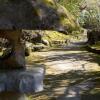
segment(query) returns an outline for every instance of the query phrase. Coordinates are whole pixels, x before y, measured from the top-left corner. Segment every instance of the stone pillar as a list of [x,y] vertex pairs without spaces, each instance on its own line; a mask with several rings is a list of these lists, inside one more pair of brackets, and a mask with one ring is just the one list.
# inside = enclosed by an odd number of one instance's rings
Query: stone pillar
[[5,69],[9,69],[20,68],[25,68],[25,51],[24,46],[25,48],[24,44],[21,43],[21,38],[22,30],[0,30],[0,37],[5,38],[9,40],[12,46],[12,50],[10,55],[8,55],[10,56],[6,58],[6,57],[2,59],[1,58],[0,66],[1,64],[0,68],[1,67]]
[[[12,46],[11,54],[6,57],[2,59],[1,58],[0,65],[0,93],[3,92],[16,92],[24,94],[24,93],[28,93],[39,92],[43,90],[43,82],[45,71],[46,70],[42,67],[38,68],[39,67],[34,67],[34,69],[32,65],[31,69],[27,68],[25,69],[21,69],[23,68],[25,68],[25,51],[24,46],[25,48],[24,44],[21,43],[21,37],[22,31],[20,30],[7,30],[2,31],[4,30],[0,31],[0,37],[5,38],[9,40]],[[9,99],[9,97],[4,96],[1,98],[0,96],[0,100],[15,100],[13,99]],[[2,67],[4,70],[1,71]],[[12,69],[17,69],[15,70],[11,70]],[[18,68],[22,68],[19,70]],[[22,97],[20,97],[17,99],[20,100],[18,99]],[[10,70],[8,70],[9,68]],[[23,100],[22,98],[21,100]],[[13,95],[12,96],[13,98]],[[7,99],[4,99],[5,98]]]

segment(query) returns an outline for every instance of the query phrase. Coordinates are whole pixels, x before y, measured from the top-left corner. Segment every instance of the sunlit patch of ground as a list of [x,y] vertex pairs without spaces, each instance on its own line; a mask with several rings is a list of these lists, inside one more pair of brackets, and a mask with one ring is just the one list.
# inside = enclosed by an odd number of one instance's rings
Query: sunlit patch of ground
[[[98,55],[88,52],[84,49],[77,46],[67,46],[67,47],[55,49],[39,52],[32,53],[30,57],[27,58],[28,64],[33,64],[33,66],[44,66],[46,69],[46,74],[44,82],[44,91],[33,95],[29,95],[30,100],[89,100],[88,97],[88,96],[90,97],[91,96],[92,98],[91,100],[95,100],[99,100],[97,95],[97,98],[95,96],[98,94],[100,94],[100,77],[99,79],[100,73],[100,55]],[[93,97],[92,96],[93,96],[97,99],[93,99]]]

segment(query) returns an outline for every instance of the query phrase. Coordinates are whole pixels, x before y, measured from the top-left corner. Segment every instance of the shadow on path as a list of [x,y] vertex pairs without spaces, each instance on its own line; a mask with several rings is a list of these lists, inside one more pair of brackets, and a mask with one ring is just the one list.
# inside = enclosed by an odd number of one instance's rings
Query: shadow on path
[[[100,90],[99,84],[100,80],[99,75],[100,77],[100,72],[91,72],[86,73],[82,71],[69,71],[71,72],[55,75],[47,75],[44,81],[45,83],[45,90],[43,92],[35,94],[30,98],[34,98],[31,100],[99,100],[98,95],[98,94],[94,92],[95,93],[91,93],[92,90],[98,87]],[[93,97],[92,99],[88,99],[88,95],[90,98]]]
[[[95,66],[97,63],[97,67],[100,67],[100,56],[86,51],[84,48],[76,47],[72,47],[68,46],[70,47],[60,48],[54,49],[47,51],[38,52],[38,56],[39,54],[44,60],[44,62],[41,62],[43,60],[39,61],[47,67],[45,68],[48,69],[48,66],[52,73],[50,75],[49,70],[47,70],[46,76],[44,82],[44,88],[45,88],[43,92],[37,93],[33,95],[31,95],[31,99],[34,100],[99,100],[100,98],[100,71],[90,71],[84,70],[81,68],[85,66],[91,68],[91,65],[95,70]],[[61,69],[65,67],[72,68],[68,71],[64,73]],[[57,69],[58,69],[61,68],[60,71],[62,71],[62,73],[57,73],[56,68]],[[81,66],[79,69],[77,69],[78,65]],[[74,66],[71,65],[73,62]],[[74,67],[76,67],[76,71],[74,68]],[[54,66],[56,69],[53,69]],[[56,72],[57,74],[54,73]],[[67,70],[66,68],[65,70]],[[62,66],[59,66],[60,65]]]

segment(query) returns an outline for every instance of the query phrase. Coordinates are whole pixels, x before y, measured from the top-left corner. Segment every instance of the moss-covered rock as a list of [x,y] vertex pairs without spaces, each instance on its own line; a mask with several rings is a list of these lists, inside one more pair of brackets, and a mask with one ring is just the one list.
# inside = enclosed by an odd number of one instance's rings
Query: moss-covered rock
[[67,31],[70,32],[77,30],[81,27],[77,24],[76,19],[66,8],[59,4],[58,3],[59,7],[58,9],[57,9],[61,17],[60,16],[61,22],[64,26],[66,26]]

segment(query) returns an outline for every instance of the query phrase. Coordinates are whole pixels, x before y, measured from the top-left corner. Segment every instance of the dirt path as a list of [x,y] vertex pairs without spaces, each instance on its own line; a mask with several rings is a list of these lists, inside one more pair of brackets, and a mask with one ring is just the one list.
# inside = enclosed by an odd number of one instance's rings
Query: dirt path
[[[31,96],[32,100],[100,100],[99,99],[97,91],[100,91],[100,77],[99,79],[100,73],[100,56],[97,55],[89,52],[79,47],[79,45],[73,45],[62,49],[61,48],[48,51],[40,52],[36,52],[35,51],[34,56],[36,55],[41,58],[40,59],[38,62],[38,60],[34,60],[35,64],[36,62],[38,66],[40,65],[45,66],[46,70],[46,75],[44,83],[45,83],[45,90],[42,92]],[[94,99],[92,98],[96,96],[96,99]],[[89,96],[89,99],[88,98]]]

